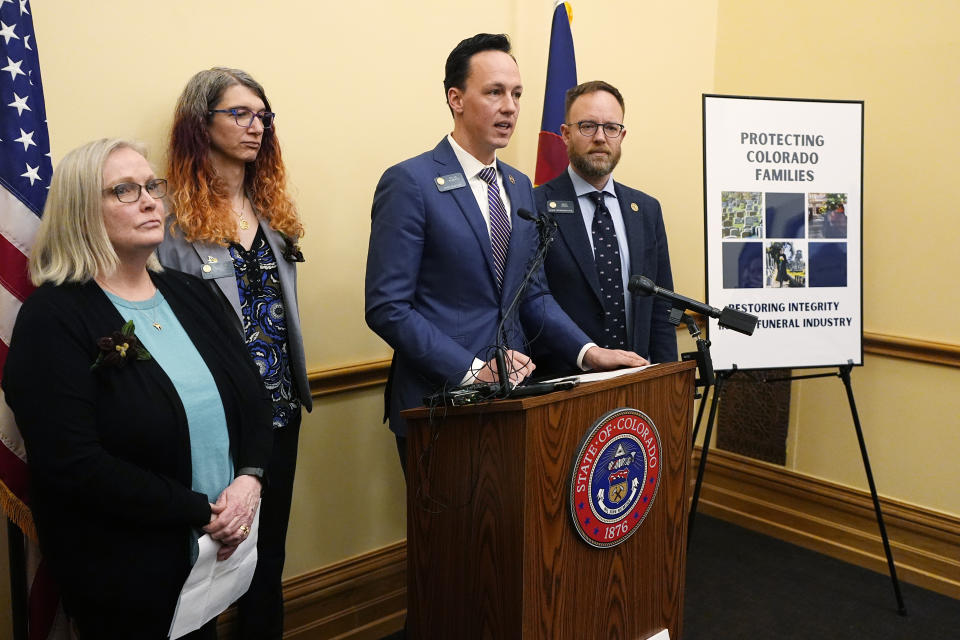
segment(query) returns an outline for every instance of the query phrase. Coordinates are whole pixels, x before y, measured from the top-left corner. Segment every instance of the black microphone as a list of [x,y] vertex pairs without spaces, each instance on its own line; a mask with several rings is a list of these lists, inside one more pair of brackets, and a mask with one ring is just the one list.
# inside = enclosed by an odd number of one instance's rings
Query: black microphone
[[654,295],[670,301],[673,306],[682,310],[688,309],[710,317],[717,318],[720,326],[748,335],[752,335],[758,321],[757,316],[737,310],[729,306],[721,310],[660,287],[647,277],[634,274],[629,281],[628,287],[632,294],[647,295]]
[[535,223],[541,236],[541,244],[548,247],[552,240],[551,235],[557,227],[556,219],[547,212],[534,213],[525,209],[521,208],[517,210],[518,216],[523,219]]
[[517,215],[521,218],[533,222],[539,222],[539,217],[528,210],[523,208],[517,209]]

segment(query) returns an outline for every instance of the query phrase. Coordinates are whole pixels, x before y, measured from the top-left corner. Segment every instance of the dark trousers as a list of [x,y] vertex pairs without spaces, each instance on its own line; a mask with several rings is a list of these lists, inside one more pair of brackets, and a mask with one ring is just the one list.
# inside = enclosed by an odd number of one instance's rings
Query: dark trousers
[[407,437],[396,436],[396,443],[401,466],[405,478],[406,480],[406,470],[407,460],[406,456],[407,444]]
[[280,640],[283,632],[283,611],[282,574],[285,558],[285,542],[292,499],[301,416],[298,411],[286,427],[274,430],[274,441],[272,454],[266,473],[266,480],[260,508],[259,535],[257,546],[258,562],[249,590],[238,600],[238,628],[240,640]]
[[[89,617],[82,615],[73,619],[73,632],[79,640],[128,640],[135,638],[142,640],[164,640],[169,637],[167,632],[170,624],[169,619],[152,626],[151,630],[144,629],[143,620],[139,619],[97,615]],[[217,640],[216,617],[200,628],[184,636],[180,640]]]
[[199,629],[186,635],[181,637],[181,640],[217,640],[217,619],[216,617]]
[[[397,449],[400,460],[402,470],[406,482],[407,474],[407,437],[396,436],[396,441]],[[407,637],[406,619],[405,617],[403,630],[391,637],[399,640]]]

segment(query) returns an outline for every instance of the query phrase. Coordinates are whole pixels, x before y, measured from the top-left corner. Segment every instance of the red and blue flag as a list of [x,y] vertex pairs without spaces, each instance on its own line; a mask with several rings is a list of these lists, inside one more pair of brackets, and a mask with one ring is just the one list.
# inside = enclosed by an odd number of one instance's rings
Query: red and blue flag
[[564,122],[564,104],[566,91],[577,85],[576,63],[571,29],[572,11],[568,2],[558,2],[554,10],[551,33],[542,121],[539,136],[535,178],[535,185],[543,184],[562,174],[568,163],[566,148],[561,136],[560,127]]
[[[33,290],[27,271],[29,252],[39,224],[52,174],[52,166],[40,69],[30,4],[28,0],[0,0],[0,376],[6,358],[13,326],[22,302]],[[25,611],[18,611],[14,621],[24,619],[28,640],[46,640],[71,637],[69,626],[59,605],[59,589],[53,580],[48,566],[39,553],[34,526],[29,507],[29,491],[25,448],[10,411],[0,393],[0,508],[27,536],[25,543],[10,536],[9,545],[23,545],[27,592]]]

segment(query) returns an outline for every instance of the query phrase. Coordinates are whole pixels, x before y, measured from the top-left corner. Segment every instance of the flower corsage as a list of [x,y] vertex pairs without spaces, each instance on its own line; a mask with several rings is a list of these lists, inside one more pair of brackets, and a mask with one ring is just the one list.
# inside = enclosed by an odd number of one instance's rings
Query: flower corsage
[[304,262],[305,260],[299,244],[293,239],[288,236],[284,235],[285,247],[283,253],[284,259],[289,262]]
[[148,351],[134,334],[135,327],[133,321],[127,321],[119,331],[115,331],[109,336],[100,338],[96,341],[100,351],[96,360],[90,368],[91,372],[103,367],[114,367],[121,368],[131,360],[149,360],[153,358]]

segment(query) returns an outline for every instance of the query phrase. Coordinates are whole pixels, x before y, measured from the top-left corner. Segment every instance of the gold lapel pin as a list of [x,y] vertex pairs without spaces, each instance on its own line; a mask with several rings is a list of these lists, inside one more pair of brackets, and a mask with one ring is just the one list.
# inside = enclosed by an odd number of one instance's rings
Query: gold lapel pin
[[509,174],[508,178],[511,184],[515,184],[515,180],[514,176],[510,175]]
[[212,264],[213,263],[217,263],[218,261],[217,257],[209,256],[207,258],[207,262]]
[[637,204],[632,202],[630,205],[631,210],[635,212],[639,211],[639,208]]

